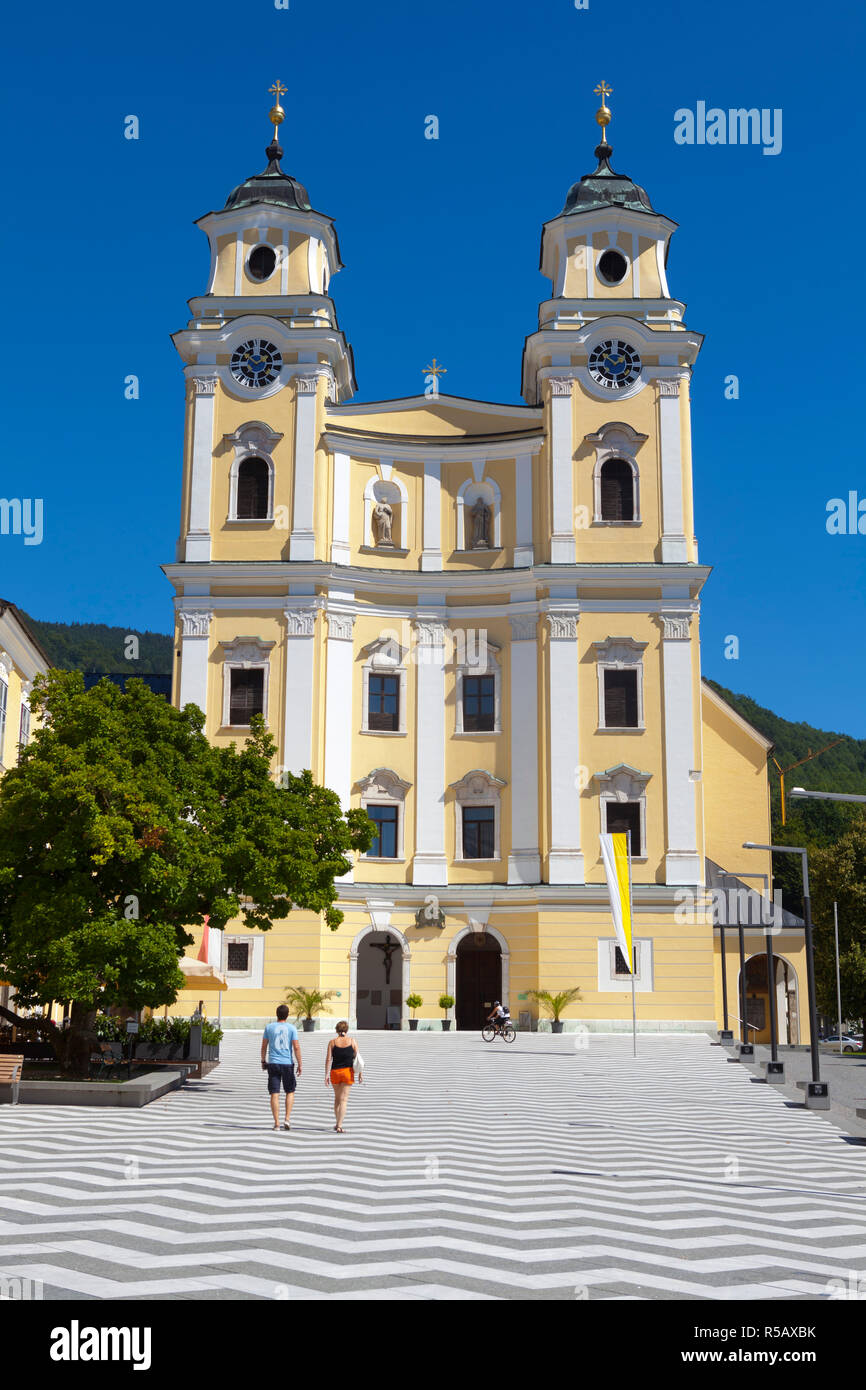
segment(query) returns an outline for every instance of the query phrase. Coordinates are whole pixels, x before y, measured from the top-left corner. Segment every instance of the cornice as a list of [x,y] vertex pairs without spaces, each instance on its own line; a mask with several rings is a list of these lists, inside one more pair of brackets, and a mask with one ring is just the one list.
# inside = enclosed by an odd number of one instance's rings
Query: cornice
[[483,437],[473,436],[455,437],[397,435],[337,428],[330,423],[320,438],[331,452],[348,453],[357,458],[376,459],[386,458],[408,462],[436,461],[446,456],[462,460],[491,460],[510,459],[522,454],[537,454],[543,449],[545,436],[541,432],[500,434]]

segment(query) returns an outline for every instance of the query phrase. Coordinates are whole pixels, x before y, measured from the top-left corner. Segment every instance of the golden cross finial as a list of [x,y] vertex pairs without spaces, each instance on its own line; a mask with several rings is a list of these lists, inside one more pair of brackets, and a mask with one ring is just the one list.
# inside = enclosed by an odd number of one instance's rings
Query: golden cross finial
[[288,89],[282,84],[279,79],[267,90],[275,96],[276,100],[274,105],[269,113],[269,118],[274,128],[274,141],[276,142],[278,138],[278,128],[285,118],[285,113],[280,103],[281,96],[286,93]]
[[446,373],[447,369],[442,366],[438,365],[435,356],[432,358],[432,364],[424,368],[425,374],[433,374],[437,379],[439,374]]
[[606,128],[610,122],[611,118],[611,114],[610,110],[606,104],[606,98],[612,94],[612,90],[603,79],[594,89],[594,93],[600,96],[602,104],[596,113],[596,122],[601,127],[602,133],[602,140],[606,142]]

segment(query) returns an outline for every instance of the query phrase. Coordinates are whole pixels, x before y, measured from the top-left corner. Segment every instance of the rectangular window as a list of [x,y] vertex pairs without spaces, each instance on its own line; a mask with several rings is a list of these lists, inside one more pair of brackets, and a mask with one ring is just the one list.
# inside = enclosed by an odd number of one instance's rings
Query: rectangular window
[[472,677],[465,676],[463,682],[463,730],[469,732],[492,731],[495,727],[495,677],[490,675]]
[[620,670],[610,669],[603,672],[604,686],[604,726],[608,728],[629,728],[638,726],[638,674],[636,670]]
[[247,669],[231,669],[231,684],[229,724],[242,726],[249,725],[252,714],[263,713],[264,687],[264,670],[260,668]]
[[[626,959],[619,945],[616,945],[614,949],[615,962],[614,965],[614,976],[630,978],[630,972],[628,971]],[[634,972],[636,976],[639,972],[638,955],[638,946],[633,944]]]
[[29,705],[26,701],[22,701],[20,712],[19,737],[19,747],[23,748],[27,746],[30,737],[31,711]]
[[367,853],[370,857],[383,858],[397,858],[398,807],[386,805],[369,805],[364,808],[367,815],[377,827],[377,835]]
[[640,804],[636,802],[606,802],[606,829],[608,833],[620,833],[631,832],[631,839],[630,844],[632,857],[640,857],[643,852],[641,841],[641,827]]
[[494,807],[490,806],[463,807],[463,858],[468,859],[489,859],[494,857],[494,834],[495,822]]
[[387,676],[370,674],[368,688],[368,717],[367,726],[369,730],[399,731],[399,704],[400,676]]
[[228,942],[227,947],[226,970],[230,972],[238,972],[247,973],[250,968],[249,961],[250,943],[238,943]]

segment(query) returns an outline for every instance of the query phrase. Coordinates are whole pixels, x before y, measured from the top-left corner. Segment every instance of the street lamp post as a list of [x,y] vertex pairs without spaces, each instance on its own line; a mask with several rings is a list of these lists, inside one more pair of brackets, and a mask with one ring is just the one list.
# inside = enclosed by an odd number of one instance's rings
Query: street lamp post
[[[770,1026],[771,1060],[765,1064],[767,1083],[782,1084],[785,1079],[785,1063],[778,1058],[777,1032],[778,1028],[775,991],[775,962],[772,941],[772,929],[773,921],[771,916],[770,922],[764,921],[765,930],[766,961]],[[769,874],[742,872],[737,875],[740,879],[751,878],[762,880],[764,888],[761,910],[763,915],[764,902],[770,902]]]
[[[739,911],[737,911],[737,921],[740,970],[739,977],[740,1035],[740,1042],[738,1050],[739,1060],[752,1061],[754,1054],[754,1047],[749,1043],[747,1034],[746,1007],[745,963],[744,925],[740,919]],[[723,877],[728,880],[736,876],[726,872]]]
[[812,1080],[805,1083],[807,1108],[826,1109],[830,1107],[828,1083],[821,1081],[814,965],[814,956],[808,864],[808,851],[801,847],[770,845],[760,845],[753,842],[745,842],[742,848],[763,850],[773,853],[792,853],[801,855],[803,880],[804,920],[808,1002]]

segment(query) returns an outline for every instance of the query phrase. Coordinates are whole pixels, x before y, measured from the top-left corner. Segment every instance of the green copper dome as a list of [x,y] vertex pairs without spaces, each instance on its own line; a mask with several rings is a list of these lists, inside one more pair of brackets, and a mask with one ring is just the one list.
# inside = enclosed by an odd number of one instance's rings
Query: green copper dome
[[561,215],[593,210],[611,206],[616,206],[640,212],[654,212],[648,193],[626,176],[618,174],[612,170],[609,163],[612,147],[603,142],[594,151],[599,162],[597,168],[590,174],[585,175],[570,188]]
[[269,203],[303,211],[313,211],[307,191],[297,180],[283,172],[279,162],[283,155],[283,149],[275,141],[266,150],[269,162],[265,171],[249,178],[235,188],[228,196],[224,210],[237,209],[257,203]]

